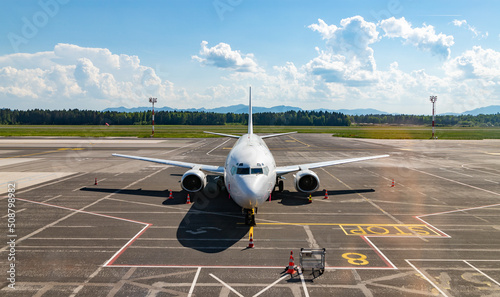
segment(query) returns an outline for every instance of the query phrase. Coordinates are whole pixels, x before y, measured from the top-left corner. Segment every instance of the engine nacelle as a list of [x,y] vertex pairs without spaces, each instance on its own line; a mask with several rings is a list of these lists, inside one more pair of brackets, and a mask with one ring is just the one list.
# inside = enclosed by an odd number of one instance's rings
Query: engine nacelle
[[309,193],[316,191],[319,187],[319,179],[316,173],[312,171],[308,170],[300,170],[295,176],[295,187],[298,191],[302,192]]
[[201,190],[206,186],[207,182],[206,176],[202,171],[198,170],[188,170],[182,177],[181,181],[181,185],[183,189],[189,192],[197,192]]

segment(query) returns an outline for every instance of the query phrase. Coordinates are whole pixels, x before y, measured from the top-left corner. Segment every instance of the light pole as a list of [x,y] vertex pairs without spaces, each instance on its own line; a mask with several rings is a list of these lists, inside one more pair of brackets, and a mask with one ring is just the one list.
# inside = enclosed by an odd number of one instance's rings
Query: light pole
[[432,139],[435,139],[435,103],[437,100],[437,96],[430,96],[430,100],[432,103],[432,135]]
[[152,137],[154,137],[154,105],[157,101],[157,98],[154,98],[150,97],[149,100],[150,103],[152,103]]

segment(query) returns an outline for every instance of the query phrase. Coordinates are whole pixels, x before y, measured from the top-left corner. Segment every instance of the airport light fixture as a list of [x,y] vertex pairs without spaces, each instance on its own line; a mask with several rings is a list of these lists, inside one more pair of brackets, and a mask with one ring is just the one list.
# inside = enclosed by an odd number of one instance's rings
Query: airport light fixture
[[154,105],[157,101],[157,98],[154,98],[150,97],[149,100],[150,103],[152,103],[152,136],[150,137],[154,137]]
[[437,96],[430,96],[430,100],[432,103],[432,135],[432,139],[435,139],[435,103],[437,100]]

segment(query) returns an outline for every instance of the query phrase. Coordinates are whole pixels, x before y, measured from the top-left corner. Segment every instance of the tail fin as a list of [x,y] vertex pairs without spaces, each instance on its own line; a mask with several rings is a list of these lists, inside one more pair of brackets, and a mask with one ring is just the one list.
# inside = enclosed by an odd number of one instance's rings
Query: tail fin
[[249,107],[248,124],[248,134],[249,136],[253,134],[253,121],[252,108],[251,91],[251,86],[249,89]]

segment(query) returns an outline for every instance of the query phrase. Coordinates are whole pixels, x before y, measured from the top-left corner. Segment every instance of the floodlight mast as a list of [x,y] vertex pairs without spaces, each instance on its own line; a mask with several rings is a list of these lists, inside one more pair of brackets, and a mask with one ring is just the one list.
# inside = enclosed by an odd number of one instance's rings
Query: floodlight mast
[[437,96],[430,96],[430,100],[432,103],[432,135],[432,139],[435,139],[435,103],[437,100]]
[[152,103],[152,136],[150,137],[154,137],[154,105],[157,101],[157,98],[154,98],[150,97],[149,100],[150,103]]

